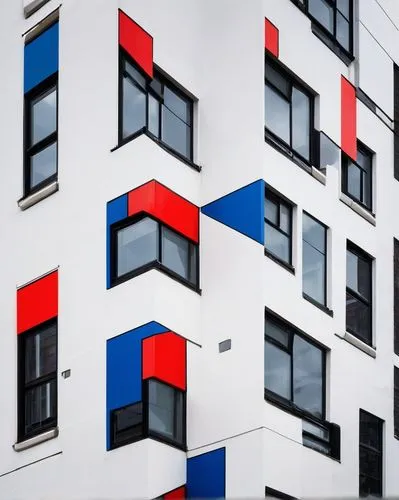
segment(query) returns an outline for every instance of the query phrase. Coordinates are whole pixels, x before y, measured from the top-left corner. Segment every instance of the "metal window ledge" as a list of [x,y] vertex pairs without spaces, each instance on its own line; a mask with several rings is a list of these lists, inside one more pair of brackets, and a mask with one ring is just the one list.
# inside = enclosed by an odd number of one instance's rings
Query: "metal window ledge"
[[33,437],[24,441],[16,443],[13,446],[14,451],[19,452],[25,450],[42,443],[49,440],[57,437],[59,433],[58,427],[55,428]]
[[25,18],[28,18],[43,6],[50,1],[48,0],[25,0],[24,3],[24,14]]
[[320,170],[312,166],[311,168],[311,172],[312,176],[316,179],[321,183],[325,185],[326,185],[326,175]]
[[38,191],[18,200],[18,205],[21,210],[25,210],[58,191],[59,188],[58,181],[53,181],[53,182],[45,186]]
[[375,226],[376,226],[376,219],[374,215],[369,212],[353,200],[348,196],[341,192],[340,196],[340,200],[344,203],[354,211],[366,220],[371,224]]
[[376,349],[366,344],[362,341],[353,335],[348,332],[345,332],[342,336],[342,334],[335,333],[335,335],[341,339],[346,341],[362,351],[373,358],[376,358]]

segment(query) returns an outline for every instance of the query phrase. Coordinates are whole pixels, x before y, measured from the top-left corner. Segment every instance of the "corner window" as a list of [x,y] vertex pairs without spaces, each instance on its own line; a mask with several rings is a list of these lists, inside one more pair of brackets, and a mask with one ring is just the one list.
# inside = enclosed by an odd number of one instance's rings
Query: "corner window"
[[357,156],[356,163],[343,153],[342,156],[342,191],[358,203],[362,205],[368,210],[372,210],[372,153],[366,148],[364,146],[358,145]]
[[317,302],[319,304],[326,306],[326,285],[327,227],[316,219],[304,212],[303,215],[303,246],[302,250],[303,258],[303,293],[305,297]]
[[150,379],[143,382],[143,401],[113,411],[111,419],[111,433],[112,439],[111,448],[116,448],[145,438],[152,437],[161,441],[183,448],[185,447],[185,393],[171,386],[154,379]]
[[348,242],[347,253],[347,266],[346,271],[347,275],[346,282],[346,330],[357,337],[368,345],[372,345],[372,259],[362,251]]
[[265,250],[274,257],[286,264],[292,265],[292,205],[285,201],[280,197],[266,188],[265,201]]
[[20,441],[30,438],[57,425],[57,322],[53,320],[19,335],[18,343],[19,359],[19,375],[18,436]]
[[298,157],[307,163],[310,163],[311,157],[311,138],[313,127],[313,118],[312,114],[313,104],[313,96],[301,85],[277,65],[267,60],[265,64],[265,128],[266,138],[278,143],[292,154]]
[[122,226],[118,224],[112,228],[113,240],[113,283],[116,284],[131,278],[153,267],[157,267],[193,287],[197,287],[198,281],[198,246],[183,236],[150,217],[146,217],[139,220],[124,222]]
[[152,80],[145,76],[138,70],[125,53],[121,51],[120,88],[120,119],[119,144],[127,141],[144,132],[158,140],[170,150],[183,158],[193,161],[193,101],[161,74],[157,72]]
[[361,409],[359,415],[359,497],[376,496],[382,496],[382,479],[383,475],[382,471],[383,463],[383,421],[377,417]]

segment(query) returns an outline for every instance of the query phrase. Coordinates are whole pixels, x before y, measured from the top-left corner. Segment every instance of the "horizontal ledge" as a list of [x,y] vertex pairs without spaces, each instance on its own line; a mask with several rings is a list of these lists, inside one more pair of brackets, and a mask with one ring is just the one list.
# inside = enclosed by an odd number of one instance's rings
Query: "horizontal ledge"
[[57,437],[59,433],[58,427],[55,428],[33,437],[24,441],[16,443],[13,446],[14,451],[19,452],[25,450],[42,443],[49,440]]
[[18,200],[18,205],[21,210],[25,210],[51,195],[59,190],[58,180],[53,182],[45,186],[38,191]]
[[313,177],[321,183],[325,185],[326,185],[326,175],[318,169],[312,166],[311,169],[311,173]]
[[370,346],[369,346],[359,339],[353,335],[348,332],[345,332],[342,336],[342,334],[335,333],[336,336],[341,339],[346,341],[355,347],[362,351],[368,355],[373,358],[376,358],[376,349]]
[[371,224],[375,226],[376,226],[376,220],[375,216],[362,207],[351,198],[342,192],[340,195],[340,201],[341,201],[358,214],[366,220]]

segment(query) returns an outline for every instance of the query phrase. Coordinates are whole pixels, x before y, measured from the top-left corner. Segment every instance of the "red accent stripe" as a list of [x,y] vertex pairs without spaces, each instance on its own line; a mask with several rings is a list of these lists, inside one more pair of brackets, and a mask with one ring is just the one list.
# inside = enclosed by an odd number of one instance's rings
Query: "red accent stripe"
[[168,332],[143,339],[142,349],[142,376],[144,380],[150,378],[156,378],[182,390],[186,390],[186,340],[172,332]]
[[279,58],[279,31],[277,27],[269,20],[265,17],[265,48],[270,52],[276,57]]
[[186,490],[185,486],[183,486],[181,487],[176,489],[170,492],[165,494],[163,497],[165,500],[172,500],[185,499],[186,497]]
[[355,161],[357,157],[357,143],[356,120],[356,92],[355,88],[346,78],[341,75],[341,149],[350,157]]
[[121,10],[119,12],[119,43],[143,70],[152,78],[153,76],[153,37],[149,34]]
[[142,212],[148,213],[171,227],[188,238],[198,243],[199,239],[199,211],[198,207],[175,193],[161,184],[155,181],[151,181],[127,193],[128,195],[128,215],[132,216]]
[[39,279],[17,291],[17,333],[19,334],[36,326],[58,315],[58,271],[55,271],[40,279]]

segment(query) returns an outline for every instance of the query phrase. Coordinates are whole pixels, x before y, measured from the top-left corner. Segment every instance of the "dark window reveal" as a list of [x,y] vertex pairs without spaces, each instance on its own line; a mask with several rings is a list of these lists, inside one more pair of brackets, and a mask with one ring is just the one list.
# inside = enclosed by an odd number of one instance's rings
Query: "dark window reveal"
[[394,344],[394,350],[395,354],[399,355],[399,241],[394,237],[394,257],[393,261],[394,267],[394,272],[393,276],[394,282]]
[[356,163],[343,153],[342,154],[342,191],[357,202],[359,203],[369,210],[372,210],[372,153],[363,146],[358,145],[357,156]]
[[265,247],[268,253],[287,264],[291,265],[292,261],[292,206],[267,188],[265,199]]
[[139,133],[145,131],[160,141],[179,155],[192,161],[193,155],[192,136],[193,102],[162,75],[157,72],[152,80],[142,74],[129,60],[125,53],[121,54],[120,87],[121,96],[119,142],[121,143],[134,137]]
[[382,496],[383,441],[383,421],[377,417],[361,409],[359,415],[360,420],[359,427],[359,497],[376,496]]
[[394,434],[399,440],[399,368],[395,367],[394,368]]

